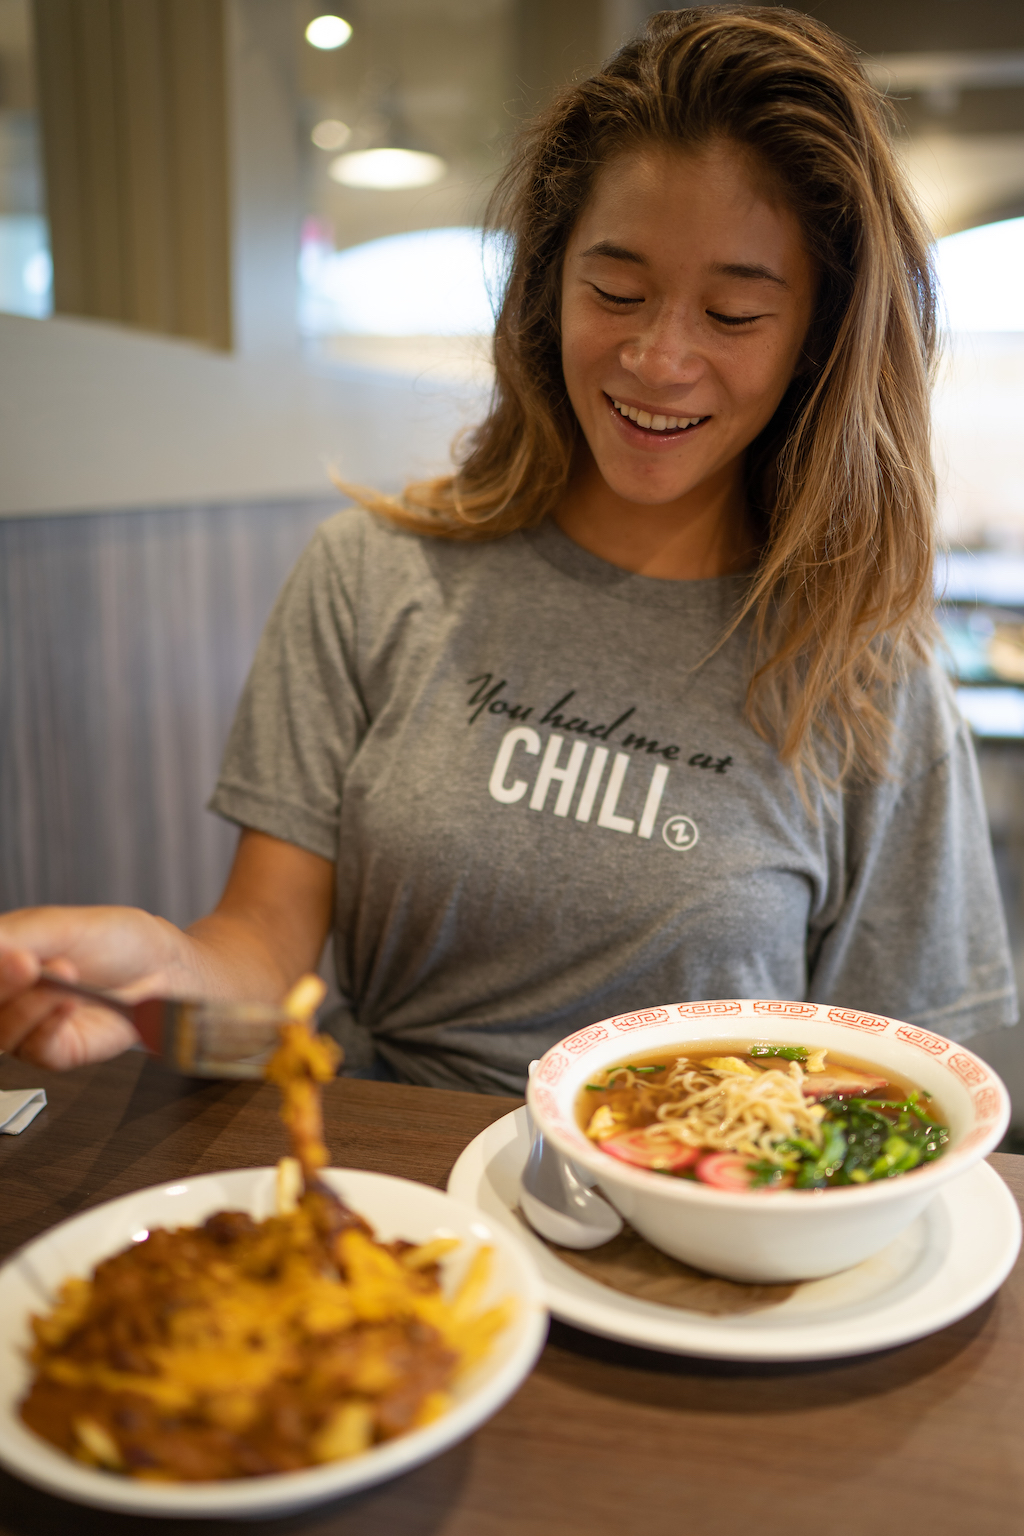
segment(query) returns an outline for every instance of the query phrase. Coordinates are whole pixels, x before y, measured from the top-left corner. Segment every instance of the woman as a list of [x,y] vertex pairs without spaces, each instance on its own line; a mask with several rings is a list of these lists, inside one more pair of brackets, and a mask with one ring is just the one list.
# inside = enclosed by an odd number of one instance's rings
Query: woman
[[510,279],[496,331],[495,399],[454,477],[411,487],[399,504],[370,496],[325,524],[288,582],[263,639],[236,721],[213,806],[244,829],[221,904],[187,933],[126,909],[41,909],[0,919],[0,1046],[60,1067],[128,1045],[129,1026],[34,986],[40,963],[135,997],[158,991],[274,998],[315,961],[331,928],[345,1008],[334,1023],[354,1072],[495,1092],[520,1090],[529,1058],[589,1020],[671,999],[743,995],[805,998],[901,1016],[957,1036],[1014,1018],[1012,978],[971,747],[930,654],[932,482],[928,454],[927,379],[935,337],[925,236],[891,155],[882,104],[849,50],[820,24],[780,9],[663,12],[597,76],[567,89],[528,131],[497,196],[496,221],[514,240]]

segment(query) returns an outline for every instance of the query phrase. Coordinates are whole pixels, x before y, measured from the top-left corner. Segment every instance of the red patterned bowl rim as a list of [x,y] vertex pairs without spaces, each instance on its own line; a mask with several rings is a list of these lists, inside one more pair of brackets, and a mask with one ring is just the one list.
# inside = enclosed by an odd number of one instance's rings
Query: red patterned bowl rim
[[[966,1089],[973,1108],[974,1124],[941,1161],[920,1173],[936,1172],[963,1154],[973,1153],[972,1161],[991,1149],[1003,1135],[1010,1111],[1009,1095],[999,1076],[968,1048],[933,1031],[892,1018],[846,1007],[771,999],[722,999],[653,1006],[610,1017],[583,1027],[550,1048],[539,1061],[529,1080],[528,1100],[540,1110],[552,1128],[577,1141],[580,1134],[575,1121],[568,1122],[553,1090],[571,1065],[620,1035],[624,1045],[634,1030],[677,1020],[720,1019],[731,1015],[762,1016],[766,1022],[787,1019],[828,1023],[848,1029],[862,1039],[887,1035],[943,1064]],[[647,1182],[651,1176],[638,1170],[622,1170]]]

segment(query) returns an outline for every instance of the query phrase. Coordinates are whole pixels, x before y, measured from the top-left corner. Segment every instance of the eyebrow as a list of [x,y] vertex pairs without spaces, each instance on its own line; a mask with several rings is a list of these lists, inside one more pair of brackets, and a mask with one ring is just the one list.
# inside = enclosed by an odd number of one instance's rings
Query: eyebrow
[[577,259],[584,259],[590,257],[602,257],[625,261],[643,266],[648,265],[646,259],[638,253],[617,245],[609,241],[599,241],[581,253]]
[[747,280],[767,281],[788,289],[790,285],[785,279],[768,267],[758,264],[728,263],[715,263],[711,270],[717,275],[730,276]]
[[[766,281],[788,289],[790,285],[784,278],[766,266],[758,264],[734,263],[716,263],[711,268],[712,274],[752,281]],[[599,241],[581,253],[577,259],[600,257],[623,261],[642,266],[648,266],[647,259],[639,253],[609,241]]]

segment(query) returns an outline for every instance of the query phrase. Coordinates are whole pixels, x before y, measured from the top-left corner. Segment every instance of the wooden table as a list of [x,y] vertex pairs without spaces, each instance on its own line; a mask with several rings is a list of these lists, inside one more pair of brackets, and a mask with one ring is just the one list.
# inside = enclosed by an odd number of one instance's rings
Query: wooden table
[[[903,1530],[937,1536],[1013,1536],[1024,1528],[1024,1268],[1021,1264],[997,1296],[962,1322],[916,1344],[848,1361],[776,1366],[719,1363],[662,1355],[604,1341],[557,1323],[533,1376],[508,1405],[471,1439],[422,1468],[372,1491],[298,1516],[264,1522],[151,1521],[73,1507],[0,1473],[0,1536],[125,1536],[129,1532],[226,1534],[243,1528],[273,1536],[726,1536],[858,1536]],[[196,1084],[175,1077],[147,1058],[132,1053],[113,1063],[57,1077],[0,1057],[0,1088],[45,1085],[50,1105],[19,1138],[0,1137],[0,1256],[65,1216],[137,1188],[178,1176],[274,1162],[284,1149],[273,1092],[259,1085]],[[342,1080],[326,1091],[327,1137],[336,1163],[391,1173],[442,1186],[455,1157],[473,1136],[516,1104],[512,1100]],[[991,1160],[1024,1202],[1024,1159],[1003,1155]]]

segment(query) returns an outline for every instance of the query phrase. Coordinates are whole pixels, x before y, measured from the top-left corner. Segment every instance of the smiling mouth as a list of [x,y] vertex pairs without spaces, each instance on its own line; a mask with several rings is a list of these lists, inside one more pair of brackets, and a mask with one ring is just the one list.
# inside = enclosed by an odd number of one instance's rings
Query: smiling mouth
[[660,434],[671,433],[679,434],[689,430],[708,419],[706,416],[681,416],[649,413],[634,406],[629,406],[611,397],[605,396],[610,400],[613,407],[621,416],[642,430]]

